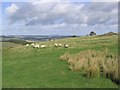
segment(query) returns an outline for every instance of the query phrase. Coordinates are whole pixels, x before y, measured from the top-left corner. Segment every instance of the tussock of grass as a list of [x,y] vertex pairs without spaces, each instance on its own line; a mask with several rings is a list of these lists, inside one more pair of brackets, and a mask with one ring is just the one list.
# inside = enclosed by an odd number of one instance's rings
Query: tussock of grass
[[64,54],[65,55],[60,56],[60,60],[68,60],[69,59],[69,55],[70,55],[68,52]]
[[85,74],[84,75],[88,78],[90,78],[99,77],[100,73],[100,71],[99,67],[97,63],[91,62],[93,63],[87,64],[90,65],[86,68],[85,69]]
[[114,57],[110,58],[110,56],[105,62],[105,64],[103,68],[103,75],[108,78],[109,78],[113,81],[117,83],[119,83],[118,70],[118,57]]
[[85,72],[82,74],[88,78],[92,78],[102,76],[106,77],[117,83],[119,83],[118,72],[118,56],[113,54],[108,51],[108,49],[107,49],[103,51],[95,51],[89,50],[83,51],[79,53],[75,54],[69,54],[68,52],[61,56],[60,57],[61,60],[65,60],[67,61],[69,65],[69,69],[73,71],[78,71]]

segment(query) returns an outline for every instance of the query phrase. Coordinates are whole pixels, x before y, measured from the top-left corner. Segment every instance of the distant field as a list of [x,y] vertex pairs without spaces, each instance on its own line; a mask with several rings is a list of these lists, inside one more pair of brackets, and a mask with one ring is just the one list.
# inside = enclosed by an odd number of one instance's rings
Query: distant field
[[[90,79],[86,78],[81,75],[81,72],[77,72],[69,70],[68,67],[69,65],[65,62],[61,62],[59,57],[67,52],[71,53],[72,54],[78,53],[82,51],[89,50],[101,51],[106,49],[106,48],[111,52],[116,55],[118,52],[118,35],[114,35],[112,36],[96,36],[78,37],[62,39],[51,41],[41,42],[37,42],[35,43],[43,44],[47,45],[47,47],[43,49],[38,49],[30,47],[26,47],[23,45],[5,42],[1,45],[3,45],[2,58],[3,56],[3,69],[2,67],[3,72],[3,76],[2,87],[5,88],[53,88],[116,88],[119,86],[118,85],[114,83],[109,79],[103,77],[91,78]],[[69,48],[57,47],[59,48],[54,47],[54,43],[68,44],[71,47]]]

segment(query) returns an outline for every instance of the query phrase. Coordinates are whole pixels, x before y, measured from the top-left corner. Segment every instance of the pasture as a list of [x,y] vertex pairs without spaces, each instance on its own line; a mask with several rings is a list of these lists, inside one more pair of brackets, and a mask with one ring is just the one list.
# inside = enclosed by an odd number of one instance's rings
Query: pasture
[[[115,55],[118,54],[118,38],[117,34],[112,36],[96,36],[78,37],[62,39],[52,41],[40,42],[35,42],[40,44],[41,45],[46,45],[46,48],[36,49],[38,48],[27,47],[24,45],[17,44],[5,42],[3,43],[2,60],[3,65],[2,70],[3,70],[2,77],[2,87],[5,88],[116,88],[119,86],[113,82],[108,78],[102,77],[102,76],[94,78],[89,78],[83,77],[81,72],[78,72],[69,70],[69,66],[67,62],[63,62],[60,60],[60,56],[65,54],[67,52],[71,54],[75,54],[86,50],[90,50],[101,51],[106,49],[106,48]],[[59,47],[54,47],[54,43],[68,44],[71,47],[67,48]]]

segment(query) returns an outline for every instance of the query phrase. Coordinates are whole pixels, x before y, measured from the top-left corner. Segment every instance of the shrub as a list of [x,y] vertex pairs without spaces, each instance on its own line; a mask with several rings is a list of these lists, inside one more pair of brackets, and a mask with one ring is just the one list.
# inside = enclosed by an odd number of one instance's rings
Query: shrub
[[78,36],[75,35],[72,36],[73,38]]

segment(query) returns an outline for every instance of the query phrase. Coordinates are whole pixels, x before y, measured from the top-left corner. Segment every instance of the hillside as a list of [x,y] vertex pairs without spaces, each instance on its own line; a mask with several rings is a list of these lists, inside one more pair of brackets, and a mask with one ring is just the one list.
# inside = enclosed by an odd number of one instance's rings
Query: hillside
[[[67,52],[71,54],[74,54],[87,50],[102,51],[106,49],[106,48],[115,55],[118,53],[118,35],[112,35],[108,36],[100,36],[102,37],[96,36],[79,37],[60,39],[52,41],[38,42],[35,43],[43,44],[47,45],[47,47],[43,49],[39,49],[30,47],[27,47],[24,45],[17,44],[5,42],[3,44],[3,57],[3,80],[2,85],[3,83],[3,88],[47,88],[74,88],[117,88],[118,86],[117,84],[111,81],[111,80],[101,76],[100,77],[92,78],[87,78],[82,76],[81,72],[78,72],[69,70],[69,66],[66,62],[62,62],[60,59],[60,56],[65,54]],[[67,48],[59,47],[54,47],[54,43],[68,44],[71,47]]]
[[106,33],[102,35],[99,36],[107,36],[118,35],[118,33],[111,32],[107,32],[109,33]]

